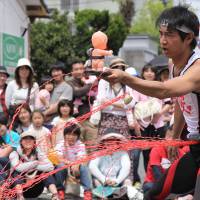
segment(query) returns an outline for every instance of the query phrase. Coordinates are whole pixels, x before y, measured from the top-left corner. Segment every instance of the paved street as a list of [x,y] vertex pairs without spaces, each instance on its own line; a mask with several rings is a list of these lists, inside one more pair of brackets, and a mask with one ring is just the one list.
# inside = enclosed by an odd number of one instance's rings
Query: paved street
[[[39,198],[36,199],[41,200],[50,200],[51,198],[51,196],[46,194],[42,194]],[[82,200],[82,198],[73,196],[69,195],[71,196],[66,197],[65,200]],[[30,200],[36,200],[34,199],[27,199]]]

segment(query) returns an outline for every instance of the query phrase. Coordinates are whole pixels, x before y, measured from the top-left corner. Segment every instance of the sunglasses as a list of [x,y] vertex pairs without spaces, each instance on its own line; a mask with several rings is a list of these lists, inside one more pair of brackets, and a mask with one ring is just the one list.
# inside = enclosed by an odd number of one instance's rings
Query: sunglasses
[[125,66],[123,65],[119,65],[115,66],[111,67],[113,66],[109,67],[112,69],[121,69],[125,70]]

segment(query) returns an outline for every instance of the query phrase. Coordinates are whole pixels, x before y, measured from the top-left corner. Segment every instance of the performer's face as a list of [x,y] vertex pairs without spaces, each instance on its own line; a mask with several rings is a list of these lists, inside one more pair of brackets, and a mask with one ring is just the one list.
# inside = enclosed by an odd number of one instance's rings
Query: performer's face
[[170,58],[174,58],[182,54],[182,50],[183,52],[187,47],[185,43],[185,40],[183,41],[180,36],[178,32],[179,31],[174,30],[170,30],[166,27],[168,26],[163,26],[161,25],[159,30],[160,34],[160,44],[163,52],[166,56]]

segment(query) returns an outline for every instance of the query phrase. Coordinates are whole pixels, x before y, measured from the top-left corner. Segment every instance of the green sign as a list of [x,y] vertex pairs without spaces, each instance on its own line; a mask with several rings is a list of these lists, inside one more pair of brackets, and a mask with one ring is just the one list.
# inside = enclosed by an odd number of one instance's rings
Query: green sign
[[2,64],[7,67],[16,67],[19,58],[25,57],[24,56],[24,38],[18,37],[11,35],[3,33],[2,34]]

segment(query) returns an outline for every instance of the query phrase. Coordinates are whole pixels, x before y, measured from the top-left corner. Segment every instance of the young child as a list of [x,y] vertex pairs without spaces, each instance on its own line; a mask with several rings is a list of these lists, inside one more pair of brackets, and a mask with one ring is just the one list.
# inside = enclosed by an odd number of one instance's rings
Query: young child
[[39,148],[35,147],[36,143],[36,141],[35,134],[31,131],[26,131],[21,134],[21,137],[20,144],[17,149],[17,150],[12,152],[9,157],[11,165],[11,166],[14,170],[13,174],[12,172],[12,177],[16,179],[13,185],[17,191],[17,200],[22,200],[25,198],[23,197],[30,198],[35,198],[39,196],[43,191],[45,185],[48,188],[52,195],[52,200],[59,200],[57,192],[57,189],[55,185],[55,180],[53,176],[49,176],[45,179],[43,179],[40,183],[36,184],[33,184],[30,188],[26,188],[26,191],[23,191],[21,184],[25,183],[27,181],[25,180],[34,179],[34,177],[43,173],[53,171],[54,167],[50,161],[48,159],[45,154],[42,153]]
[[[143,196],[136,188],[132,187],[132,182],[130,178],[131,161],[127,152],[125,151],[117,151],[119,152],[114,152],[108,155],[100,156],[90,161],[89,168],[91,173],[93,177],[94,186],[93,193],[95,197],[99,197],[100,199],[128,199],[124,196],[128,195],[129,199],[135,199],[139,200],[143,199]],[[116,133],[109,132],[103,136],[99,140],[99,150],[108,149],[106,148],[111,147],[114,145],[122,145],[127,140],[123,135]]]
[[44,117],[43,113],[39,110],[34,110],[32,114],[32,124],[28,130],[34,133],[36,138],[37,144],[40,148],[42,152],[43,151],[46,154],[51,147],[50,132],[47,128],[43,126],[44,121]]
[[52,82],[50,81],[50,77],[46,77],[42,79],[42,85],[41,89],[38,94],[37,92],[35,103],[35,109],[39,109],[37,110],[45,111],[48,107],[49,109],[50,98],[50,94],[52,91],[54,87]]
[[[97,184],[95,185],[101,185],[116,186],[123,185],[124,183],[128,178],[130,171],[131,162],[128,153],[124,151],[118,151],[120,152],[115,152],[109,155],[98,157],[95,159],[90,161],[89,168],[91,173],[95,178]],[[112,144],[112,142],[119,142],[119,143],[126,140],[126,139],[123,135],[115,133],[109,133],[101,137],[99,143],[101,144],[101,148],[103,148]]]
[[57,111],[59,116],[55,117],[52,122],[53,127],[52,134],[52,144],[53,148],[54,146],[62,141],[63,141],[63,131],[66,123],[70,120],[75,119],[72,117],[73,111],[73,103],[65,98],[58,103],[58,107]]
[[[79,139],[81,134],[79,126],[74,124],[74,125],[65,128],[64,131],[64,141],[61,143],[56,145],[55,149],[57,152],[59,156],[62,163],[62,164],[56,167],[60,167],[65,164],[69,164],[81,158],[81,157],[86,155],[86,151],[85,146]],[[92,200],[92,196],[91,191],[92,185],[90,177],[88,168],[86,165],[82,164],[78,164],[70,167],[68,171],[67,170],[67,169],[62,170],[56,173],[55,177],[56,177],[57,188],[58,188],[61,200],[62,199],[64,199],[64,189],[65,191],[64,183],[69,173],[75,178],[79,178],[82,185],[84,189],[84,199],[91,200]]]
[[28,104],[23,104],[18,114],[16,122],[16,126],[15,130],[16,130],[18,134],[20,134],[27,130],[28,130],[31,125],[31,118],[32,112]]
[[8,119],[4,114],[1,114],[0,117],[0,142],[2,143],[1,146],[3,146],[3,149],[0,149],[0,157],[4,157],[8,156],[11,151],[16,148],[19,144],[20,137],[18,133],[14,131],[9,131],[7,127]]

